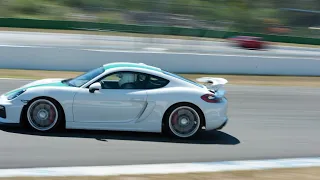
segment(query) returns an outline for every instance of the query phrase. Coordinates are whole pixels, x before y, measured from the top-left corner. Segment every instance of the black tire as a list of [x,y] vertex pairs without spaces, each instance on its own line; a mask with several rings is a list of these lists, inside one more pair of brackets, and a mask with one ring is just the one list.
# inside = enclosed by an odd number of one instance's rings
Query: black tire
[[[164,128],[163,132],[168,135],[176,138],[183,139],[188,139],[193,137],[197,135],[202,129],[202,127],[204,123],[204,118],[202,113],[200,109],[194,105],[187,103],[179,103],[169,108],[166,112],[163,121]],[[191,131],[191,132],[184,135],[174,130],[174,125],[172,125],[172,119],[175,113],[178,113],[179,110],[185,110],[186,115],[182,112],[177,118],[178,123],[183,125],[187,120],[188,126],[192,124]],[[191,120],[191,115],[192,114],[194,119]],[[183,123],[184,118],[187,119]]]
[[[27,127],[39,132],[51,132],[59,130],[63,127],[64,117],[65,119],[63,110],[61,106],[58,102],[53,99],[45,97],[40,97],[42,98],[37,98],[29,102],[25,109],[24,114],[24,119],[25,117],[24,123]],[[48,127],[44,127],[42,128],[38,126],[37,122],[33,122],[35,121],[35,114],[37,114],[37,118],[41,118],[44,120],[40,122],[47,121],[51,121],[52,119],[48,119],[47,120],[48,116],[54,115],[53,122]],[[40,106],[42,107],[44,108],[40,108]],[[35,110],[38,109],[40,110]]]

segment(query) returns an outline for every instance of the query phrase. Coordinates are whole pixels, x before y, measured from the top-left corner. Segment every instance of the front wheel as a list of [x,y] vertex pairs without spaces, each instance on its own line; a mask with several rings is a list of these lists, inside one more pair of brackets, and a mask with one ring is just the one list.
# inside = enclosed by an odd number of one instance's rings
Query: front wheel
[[202,120],[199,111],[195,108],[191,106],[187,105],[183,105],[181,106],[173,107],[169,112],[166,118],[166,122],[165,125],[167,130],[170,134],[175,136],[179,138],[190,138],[197,134],[199,131],[201,126],[201,122]]
[[37,99],[30,103],[30,104],[27,109],[26,114],[27,121],[30,126],[34,129],[38,131],[44,132],[49,131],[56,129],[59,124],[61,120],[61,111],[57,103],[47,99]]

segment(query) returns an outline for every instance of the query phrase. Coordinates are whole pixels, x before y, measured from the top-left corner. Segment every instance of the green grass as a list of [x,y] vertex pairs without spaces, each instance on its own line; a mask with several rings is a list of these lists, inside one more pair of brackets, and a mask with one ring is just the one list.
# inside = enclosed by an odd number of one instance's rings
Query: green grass
[[[33,18],[66,20],[71,18],[71,14],[78,14],[94,16],[96,17],[91,21],[121,23],[130,23],[128,18],[124,17],[125,13],[130,11],[157,12],[175,14],[191,15],[192,19],[209,21],[212,22],[220,22],[224,21],[235,22],[232,26],[237,31],[252,30],[257,32],[259,28],[260,34],[265,28],[264,19],[274,19],[280,23],[286,21],[279,14],[279,10],[280,3],[268,2],[269,1],[258,0],[250,2],[240,1],[227,1],[189,0],[169,0],[164,2],[155,0],[136,0],[132,1],[126,0],[110,0],[106,1],[98,0],[12,0],[8,1],[5,1],[0,4],[0,16],[5,17]],[[311,4],[317,5],[315,2],[305,2],[300,5]],[[309,33],[298,33],[304,36]],[[230,27],[231,25],[220,25]]]
[[[125,0],[109,0],[107,1],[95,0],[13,0],[4,2],[0,6],[0,17],[29,18],[33,19],[54,20],[88,21],[127,24],[135,23],[130,20],[130,16],[124,14],[130,11],[145,11],[149,12],[158,11],[164,13],[191,15],[191,19],[213,21],[217,22],[224,21],[232,22],[233,26],[220,23],[219,27],[224,27],[230,30],[242,32],[265,33],[266,25],[263,19],[275,19],[281,24],[281,16],[278,16],[278,3],[264,2],[261,0],[250,2],[250,5],[240,1],[230,1],[226,2],[218,1],[190,0],[169,0],[165,5],[162,1],[138,0],[131,1]],[[318,31],[310,30],[306,28],[299,28],[292,32],[289,36],[314,37],[318,37]],[[293,46],[314,47],[320,47],[320,46],[299,45],[295,44],[285,43],[285,45]],[[149,34],[136,34],[132,36],[152,36]],[[172,36],[170,37],[186,39],[195,37],[180,37]],[[79,16],[87,16],[84,18],[79,18]],[[102,32],[90,32],[100,34]],[[118,33],[128,35],[130,33]],[[162,37],[160,36],[152,35],[155,37]],[[74,31],[65,31],[71,33]],[[212,40],[216,39],[206,38]]]

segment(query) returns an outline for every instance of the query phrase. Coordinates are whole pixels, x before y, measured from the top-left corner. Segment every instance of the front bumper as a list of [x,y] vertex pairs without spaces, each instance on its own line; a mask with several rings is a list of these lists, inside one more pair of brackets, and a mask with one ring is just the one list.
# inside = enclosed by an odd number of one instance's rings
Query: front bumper
[[0,124],[16,124],[20,123],[20,117],[22,109],[24,105],[21,101],[17,99],[18,100],[9,101],[3,96],[1,96],[0,99]]
[[6,118],[7,117],[6,112],[6,107],[2,105],[0,105],[0,118]]

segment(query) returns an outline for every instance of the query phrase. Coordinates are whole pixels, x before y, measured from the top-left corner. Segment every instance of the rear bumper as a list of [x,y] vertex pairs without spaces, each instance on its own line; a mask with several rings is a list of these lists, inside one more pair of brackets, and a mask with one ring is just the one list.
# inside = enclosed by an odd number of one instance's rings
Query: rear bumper
[[215,107],[211,109],[209,109],[205,111],[206,127],[205,129],[208,130],[219,130],[225,127],[227,124],[229,120],[229,118],[227,114],[228,110],[228,100],[225,98],[223,98],[223,101],[215,105]]
[[214,130],[220,130],[224,128],[227,124],[229,120],[229,118],[227,117],[224,117],[222,118],[217,119],[219,118],[214,119],[214,121],[208,121],[206,122],[206,126],[205,130],[207,131]]
[[220,126],[215,130],[220,130],[224,128],[227,124],[229,119],[227,118],[225,122]]

